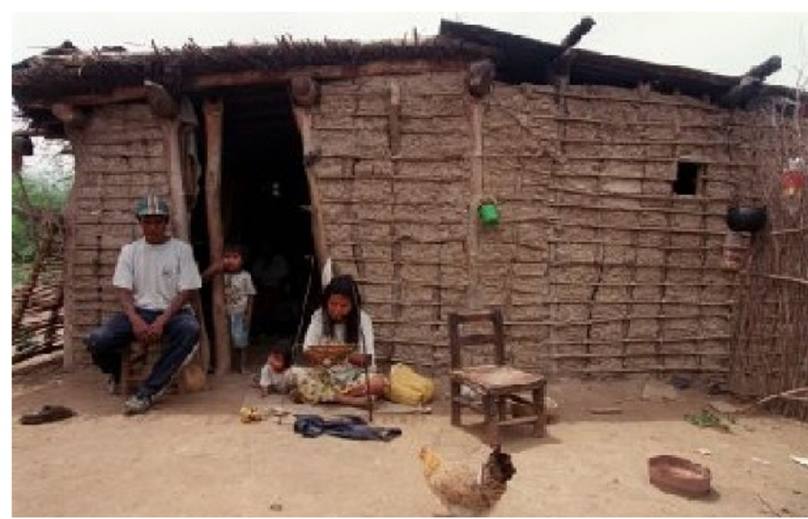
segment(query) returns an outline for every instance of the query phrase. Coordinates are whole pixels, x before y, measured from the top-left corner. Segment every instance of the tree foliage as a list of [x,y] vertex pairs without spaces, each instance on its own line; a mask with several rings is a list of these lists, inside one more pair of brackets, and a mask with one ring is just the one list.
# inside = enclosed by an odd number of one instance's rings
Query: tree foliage
[[12,276],[15,285],[27,278],[27,271],[35,256],[39,234],[36,223],[27,213],[30,209],[39,210],[61,211],[67,199],[73,180],[73,163],[60,154],[62,146],[51,143],[40,143],[36,148],[37,152],[32,162],[25,165],[19,175],[13,175],[12,190]]

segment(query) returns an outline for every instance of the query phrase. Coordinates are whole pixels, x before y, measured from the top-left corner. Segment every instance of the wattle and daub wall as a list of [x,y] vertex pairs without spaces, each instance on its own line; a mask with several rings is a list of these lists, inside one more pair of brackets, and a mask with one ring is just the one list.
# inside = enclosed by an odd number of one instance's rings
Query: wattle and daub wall
[[134,214],[135,202],[150,190],[169,200],[168,165],[163,133],[159,122],[145,103],[96,106],[86,128],[69,133],[75,157],[76,173],[67,216],[68,225],[65,273],[65,356],[67,364],[88,359],[81,340],[90,330],[120,308],[117,295],[111,285],[113,272],[121,246],[142,236]]
[[[722,374],[728,371],[737,271],[724,267],[725,211],[732,197],[750,198],[756,175],[780,166],[774,126],[757,112],[729,111],[690,97],[603,86],[567,86],[560,94],[551,86],[495,84],[490,94],[477,99],[468,93],[465,70],[412,75],[363,77],[322,83],[320,101],[311,108],[311,145],[318,155],[309,167],[316,180],[327,247],[339,271],[356,275],[374,323],[379,357],[410,363],[439,375],[448,367],[447,313],[460,310],[496,306],[503,308],[509,348],[514,365],[553,374],[696,371]],[[110,282],[119,247],[138,235],[131,208],[147,187],[168,196],[167,159],[159,125],[144,103],[97,108],[89,127],[73,139],[76,156],[74,248],[67,278],[70,289],[68,341],[80,351],[79,337],[118,307]],[[698,173],[695,196],[673,193],[679,161],[694,163]],[[499,225],[487,229],[475,219],[478,202],[492,198],[502,214]],[[400,134],[390,132],[393,109]],[[471,347],[467,356],[484,357]]]

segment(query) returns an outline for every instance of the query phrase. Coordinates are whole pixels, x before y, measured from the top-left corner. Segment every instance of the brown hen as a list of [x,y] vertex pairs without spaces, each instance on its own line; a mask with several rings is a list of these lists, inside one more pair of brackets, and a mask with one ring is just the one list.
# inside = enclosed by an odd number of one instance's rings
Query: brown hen
[[460,463],[447,463],[429,447],[422,447],[419,456],[423,463],[424,476],[431,491],[440,500],[451,516],[479,516],[488,515],[507,489],[507,482],[512,478],[516,471],[509,454],[501,452],[500,445],[496,445],[483,465],[476,468]]

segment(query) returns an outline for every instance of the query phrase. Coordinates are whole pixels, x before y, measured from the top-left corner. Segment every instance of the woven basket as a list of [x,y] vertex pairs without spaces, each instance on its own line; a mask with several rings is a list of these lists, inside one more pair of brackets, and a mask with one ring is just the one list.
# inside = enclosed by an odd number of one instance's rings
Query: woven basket
[[331,344],[327,345],[313,345],[305,350],[305,358],[309,364],[318,366],[323,365],[335,364],[343,362],[350,354],[354,352],[355,347],[351,345],[337,344]]

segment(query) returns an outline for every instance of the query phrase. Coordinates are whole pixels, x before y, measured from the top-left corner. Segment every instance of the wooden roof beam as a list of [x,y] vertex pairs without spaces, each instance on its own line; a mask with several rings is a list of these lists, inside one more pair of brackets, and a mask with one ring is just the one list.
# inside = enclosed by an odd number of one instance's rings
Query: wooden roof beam
[[[121,87],[113,89],[111,92],[103,94],[90,94],[60,97],[59,101],[64,104],[76,106],[88,106],[112,104],[142,99],[146,98],[146,89],[140,85],[135,87]],[[23,107],[33,109],[50,109],[54,101],[39,99],[38,100],[24,101],[19,104]]]
[[589,32],[596,23],[592,17],[586,16],[581,19],[570,31],[560,44],[560,45],[564,51],[576,45],[582,38],[585,35]]
[[284,70],[251,70],[239,72],[200,75],[191,80],[188,90],[193,91],[199,91],[217,88],[239,86],[284,84],[290,81],[293,77],[307,76],[316,81],[346,79],[363,76],[388,75],[392,74],[401,75],[454,70],[460,70],[466,66],[465,61],[457,60],[422,60],[400,61],[376,61],[361,65],[329,65],[296,67]]
[[762,63],[753,67],[744,75],[739,80],[719,101],[719,105],[729,108],[733,108],[743,106],[761,91],[765,78],[777,71],[781,68],[782,62],[780,56],[772,56]]
[[751,68],[745,75],[746,76],[756,77],[761,80],[765,80],[770,75],[780,70],[782,66],[782,61],[780,56],[775,55],[772,56],[762,63]]
[[146,91],[146,97],[152,112],[157,116],[162,118],[171,119],[175,118],[179,113],[179,104],[168,92],[163,86],[158,83],[148,80],[144,80],[144,87]]
[[573,47],[591,30],[595,23],[592,17],[587,16],[581,19],[570,31],[565,37],[560,44],[560,50],[555,59],[550,62],[546,69],[546,78],[559,89],[568,84],[572,65],[577,53]]

